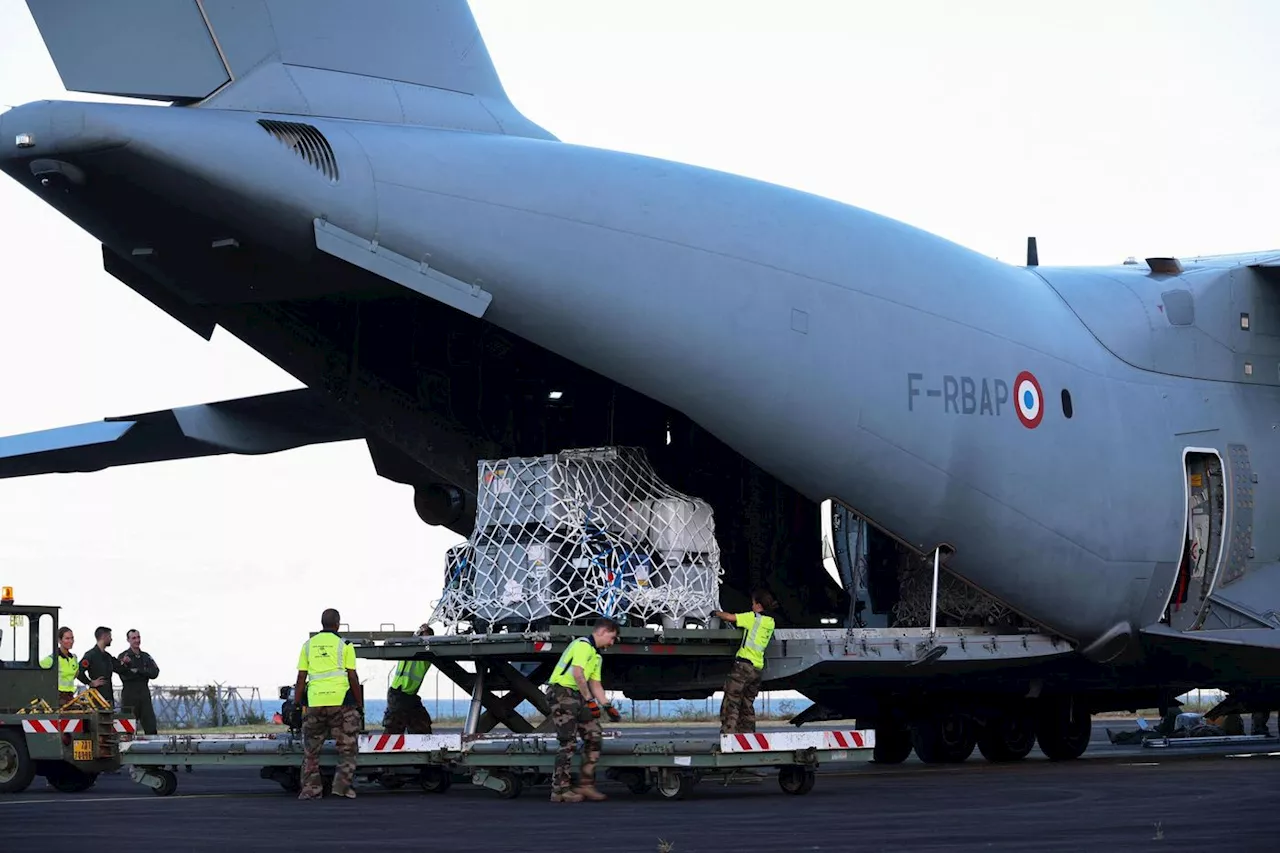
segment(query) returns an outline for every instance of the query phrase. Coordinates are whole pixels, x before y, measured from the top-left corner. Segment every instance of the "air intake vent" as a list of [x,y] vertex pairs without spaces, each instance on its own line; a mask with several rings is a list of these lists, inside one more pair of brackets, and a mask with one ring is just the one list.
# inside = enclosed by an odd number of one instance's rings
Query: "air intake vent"
[[314,127],[306,124],[271,120],[259,120],[259,124],[279,141],[309,163],[332,182],[337,182],[339,175],[335,155],[330,145],[323,135]]

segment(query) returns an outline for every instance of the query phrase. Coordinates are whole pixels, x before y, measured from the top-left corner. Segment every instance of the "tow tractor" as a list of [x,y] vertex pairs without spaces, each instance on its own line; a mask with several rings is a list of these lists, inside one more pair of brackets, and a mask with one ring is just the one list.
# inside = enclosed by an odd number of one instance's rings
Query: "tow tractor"
[[135,730],[134,722],[112,712],[98,692],[90,688],[58,708],[58,674],[56,656],[59,607],[15,604],[13,587],[0,587],[0,706],[0,794],[20,793],[38,776],[43,776],[56,790],[77,793],[93,786],[99,774],[121,768],[120,736]]

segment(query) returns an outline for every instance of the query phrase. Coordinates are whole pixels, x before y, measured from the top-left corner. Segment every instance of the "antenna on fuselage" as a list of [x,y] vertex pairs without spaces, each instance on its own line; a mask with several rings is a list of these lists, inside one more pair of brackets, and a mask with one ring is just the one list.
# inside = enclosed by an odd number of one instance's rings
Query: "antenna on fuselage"
[[1031,267],[1038,266],[1038,250],[1036,237],[1030,236],[1027,240],[1027,259],[1026,266]]

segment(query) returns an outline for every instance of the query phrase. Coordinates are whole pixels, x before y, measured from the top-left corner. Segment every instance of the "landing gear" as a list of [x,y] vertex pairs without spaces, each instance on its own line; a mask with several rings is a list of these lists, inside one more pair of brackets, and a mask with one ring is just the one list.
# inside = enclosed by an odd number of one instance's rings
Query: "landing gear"
[[1020,713],[992,717],[981,730],[977,739],[978,749],[989,762],[998,763],[1022,760],[1030,753],[1036,742],[1036,727],[1034,718]]
[[1036,721],[1036,734],[1042,752],[1052,761],[1071,760],[1080,757],[1088,747],[1092,730],[1091,714],[1073,701],[1045,703],[1039,710]]
[[908,758],[913,748],[911,731],[908,727],[891,723],[884,723],[875,727],[875,744],[873,750],[873,762],[879,764],[900,764]]
[[955,712],[948,712],[918,721],[912,726],[912,745],[921,761],[932,764],[964,762],[973,752],[976,740],[973,722],[967,717]]

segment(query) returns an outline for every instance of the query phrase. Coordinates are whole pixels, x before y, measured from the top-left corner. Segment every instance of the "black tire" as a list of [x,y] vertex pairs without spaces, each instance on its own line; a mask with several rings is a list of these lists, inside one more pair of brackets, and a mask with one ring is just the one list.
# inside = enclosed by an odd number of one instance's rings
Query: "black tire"
[[784,793],[791,795],[803,795],[808,793],[813,787],[816,781],[816,772],[811,768],[802,767],[798,765],[788,765],[780,768],[778,779],[780,787]]
[[1042,752],[1052,761],[1074,760],[1083,755],[1088,746],[1092,731],[1092,722],[1091,715],[1079,709],[1073,710],[1069,703],[1054,703],[1044,708],[1037,721],[1037,737]]
[[954,714],[950,714],[919,721],[912,728],[912,742],[915,752],[922,762],[933,764],[952,763],[964,763],[972,753],[977,743],[973,725],[967,718]]
[[498,796],[503,799],[515,799],[521,794],[523,787],[523,781],[520,775],[509,771],[499,770],[490,774],[491,778],[497,779],[501,782],[503,787],[497,791]]
[[8,794],[19,793],[27,789],[36,776],[35,762],[31,758],[22,733],[11,729],[0,729],[0,794]]
[[389,790],[396,790],[401,788],[406,784],[406,780],[402,777],[398,776],[392,776],[384,774],[379,774],[377,781],[380,786]]
[[885,726],[875,728],[875,744],[873,748],[872,761],[878,764],[900,764],[908,758],[913,750],[912,735],[909,728]]
[[659,795],[668,800],[683,800],[692,788],[694,783],[693,779],[687,774],[673,771],[659,772],[656,788]]
[[616,777],[616,781],[623,785],[632,793],[637,795],[641,795],[645,794],[651,790],[652,786],[647,779],[643,770],[625,770],[617,773]]
[[98,774],[83,771],[73,765],[63,764],[58,764],[53,766],[46,775],[47,781],[58,791],[62,793],[78,793],[89,789],[95,784]]
[[1036,725],[1034,720],[1024,716],[1017,715],[996,717],[991,720],[982,728],[977,741],[978,749],[987,760],[994,763],[1002,763],[1022,760],[1031,752],[1036,742]]
[[442,794],[448,790],[452,783],[452,775],[448,770],[438,767],[425,767],[420,771],[419,780],[420,786],[424,792],[432,794]]
[[166,769],[151,769],[149,772],[159,777],[161,781],[160,787],[151,789],[154,795],[163,797],[172,795],[177,790],[178,784],[177,775],[171,771]]

